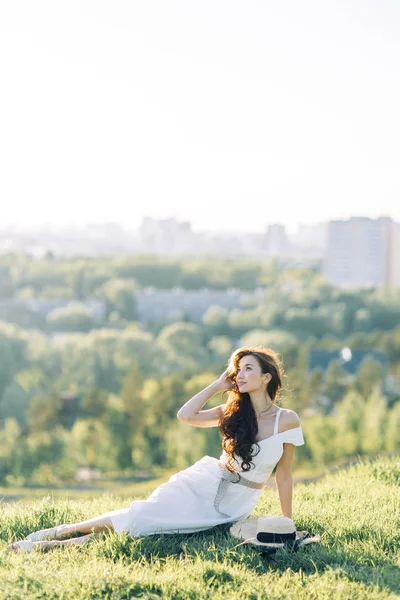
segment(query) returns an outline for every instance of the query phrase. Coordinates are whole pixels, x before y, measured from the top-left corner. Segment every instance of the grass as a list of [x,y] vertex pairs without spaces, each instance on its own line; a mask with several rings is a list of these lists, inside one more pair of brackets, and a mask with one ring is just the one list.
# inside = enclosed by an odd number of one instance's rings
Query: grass
[[[321,534],[321,543],[302,547],[295,553],[281,549],[274,555],[268,557],[252,546],[234,547],[237,541],[229,535],[229,526],[220,526],[208,531],[189,535],[163,535],[132,539],[126,535],[104,534],[83,548],[57,548],[47,553],[15,554],[8,552],[7,542],[23,538],[32,530],[84,519],[127,505],[132,498],[126,499],[109,493],[93,498],[79,499],[46,497],[28,502],[3,502],[0,506],[1,519],[0,542],[0,598],[15,599],[81,599],[126,599],[130,598],[183,600],[190,599],[284,599],[303,600],[333,598],[340,600],[391,599],[400,598],[400,459],[379,457],[372,461],[359,459],[357,464],[327,475],[315,483],[295,483],[293,502],[293,516],[297,529]],[[254,514],[280,514],[279,500],[275,490],[265,489]]]
[[[29,502],[33,499],[40,499],[50,494],[53,498],[69,498],[73,499],[92,498],[98,498],[100,494],[110,493],[123,499],[128,499],[134,497],[146,497],[159,485],[167,481],[175,471],[170,469],[164,469],[158,468],[144,477],[140,476],[108,476],[104,475],[99,479],[73,485],[63,485],[59,487],[33,486],[14,487],[14,486],[0,487],[0,498],[8,502],[14,501]],[[307,467],[299,466],[293,474],[294,481],[311,481],[320,478],[327,473],[357,461],[357,459],[350,459],[346,458],[333,464],[321,471],[319,467]],[[267,484],[271,487],[275,487],[275,481],[273,476]],[[394,456],[388,453],[380,456]]]
[[34,499],[39,500],[46,496],[62,499],[68,498],[79,500],[83,498],[97,498],[103,494],[111,494],[117,496],[125,501],[134,497],[145,497],[151,493],[157,486],[167,481],[174,471],[165,471],[151,479],[139,480],[136,478],[125,478],[103,479],[91,481],[86,484],[71,486],[49,488],[45,486],[41,487],[38,486],[34,487],[27,486],[23,487],[0,487],[0,500],[3,499],[8,502],[15,501],[26,502],[30,502]]

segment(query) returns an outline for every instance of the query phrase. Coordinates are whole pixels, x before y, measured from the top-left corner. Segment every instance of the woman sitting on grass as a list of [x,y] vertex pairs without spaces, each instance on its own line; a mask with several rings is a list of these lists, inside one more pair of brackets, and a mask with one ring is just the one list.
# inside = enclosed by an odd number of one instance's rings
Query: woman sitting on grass
[[[158,486],[146,500],[134,500],[128,508],[112,511],[83,522],[62,525],[30,534],[25,540],[11,544],[9,549],[26,551],[35,548],[43,550],[53,546],[83,544],[89,541],[90,533],[97,534],[106,530],[125,531],[132,537],[139,537],[160,533],[168,534],[189,533],[205,530],[220,524],[246,519],[256,506],[262,489],[277,464],[276,479],[283,516],[292,518],[292,497],[293,485],[291,470],[294,447],[305,444],[297,413],[290,410],[279,408],[276,403],[282,383],[282,371],[279,359],[275,352],[263,347],[245,347],[234,351],[228,362],[227,369],[218,379],[194,396],[182,406],[177,415],[180,421],[198,427],[219,427],[223,440],[223,451],[219,459],[207,455],[193,465],[173,475],[168,482]],[[205,403],[217,393],[226,390],[230,391],[227,403],[207,410],[201,410]],[[70,538],[78,533],[86,535]]]

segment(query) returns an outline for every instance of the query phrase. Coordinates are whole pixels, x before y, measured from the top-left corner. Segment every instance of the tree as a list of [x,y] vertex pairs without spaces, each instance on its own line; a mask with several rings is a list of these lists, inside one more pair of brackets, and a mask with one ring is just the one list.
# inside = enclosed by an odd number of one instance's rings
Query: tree
[[372,305],[369,308],[370,313],[371,329],[384,330],[391,330],[397,327],[400,321],[400,311],[398,303],[393,305],[389,303],[377,302]]
[[214,365],[215,362],[225,364],[229,356],[233,350],[233,342],[229,337],[225,336],[216,336],[211,339],[207,345],[207,347],[211,353],[211,359]]
[[91,468],[95,467],[106,471],[115,468],[116,462],[116,449],[111,439],[109,429],[102,423],[95,419],[88,419],[83,421],[81,420],[76,422],[71,432],[71,440],[73,447],[74,460],[77,462],[77,466],[87,466]]
[[120,397],[123,409],[129,416],[132,420],[131,427],[131,432],[134,433],[138,430],[140,430],[143,422],[143,404],[141,400],[141,393],[143,386],[143,379],[137,364],[133,363],[124,378],[120,394]]
[[119,376],[118,370],[111,354],[105,348],[98,347],[97,352],[94,358],[93,373],[93,386],[97,389],[105,390],[116,394],[120,389]]
[[386,352],[388,358],[391,363],[400,362],[400,325],[393,330],[389,332],[382,335],[380,346],[381,349]]
[[325,374],[325,394],[331,401],[331,405],[327,408],[329,413],[336,402],[342,398],[346,390],[349,380],[349,376],[343,368],[338,360],[332,360],[329,364],[328,368]]
[[106,298],[106,315],[108,318],[110,314],[114,312],[118,313],[120,317],[129,321],[133,321],[138,318],[137,305],[135,294],[137,287],[136,281],[118,278],[114,278],[106,282],[102,287],[97,289],[97,294]]
[[286,311],[281,327],[287,330],[300,338],[305,339],[311,335],[321,339],[327,333],[335,333],[337,328],[334,322],[332,313],[326,306],[312,311],[308,309],[291,307]]
[[296,344],[297,340],[295,336],[283,330],[273,329],[269,330],[256,329],[248,331],[242,338],[240,343],[244,346],[255,346],[262,345],[273,349],[279,352],[283,352],[288,348]]
[[367,355],[361,363],[354,381],[353,387],[360,392],[363,397],[366,398],[370,395],[376,386],[381,387],[386,374],[386,369],[379,362],[375,361],[372,357]]
[[298,397],[299,398],[296,405],[300,412],[306,408],[311,408],[317,411],[321,411],[326,414],[328,411],[324,399],[326,399],[324,392],[324,374],[321,368],[316,368],[310,373],[304,381],[302,386],[300,386]]
[[[114,429],[118,430],[119,434],[124,436],[125,439],[123,443],[118,445],[117,458],[119,465],[123,468],[132,468],[134,465],[132,453],[138,438],[142,437],[145,424],[146,407],[142,399],[141,394],[143,386],[143,380],[137,364],[133,364],[125,376],[121,390],[119,406],[114,410],[109,419],[109,426],[112,422]],[[114,431],[114,440],[116,431]]]
[[353,322],[353,330],[359,332],[363,332],[370,331],[371,327],[371,316],[368,310],[364,308],[360,308],[355,312]]
[[0,420],[4,420],[9,417],[14,417],[22,427],[25,425],[25,414],[29,405],[29,396],[21,386],[14,380],[7,387],[4,392],[0,402]]
[[2,322],[0,320],[0,400],[8,384],[12,382],[14,374],[27,365],[28,361],[28,344],[26,332],[13,324]]
[[361,441],[365,404],[361,395],[355,391],[351,391],[346,393],[341,402],[337,403],[335,407],[337,432],[338,434],[338,442],[340,445],[340,456],[352,456],[361,451],[362,446]]
[[337,429],[334,417],[332,416],[323,417],[322,415],[315,415],[304,421],[304,434],[307,441],[308,449],[311,454],[313,464],[319,467],[323,467],[331,463],[337,459],[339,451],[338,442],[340,443],[340,437],[337,439]]
[[109,407],[106,415],[105,424],[109,433],[113,448],[115,449],[115,460],[118,469],[123,470],[132,468],[133,464],[132,455],[132,447],[133,441],[131,436],[130,421],[128,415],[123,409],[120,399],[114,395],[110,395],[109,400]]
[[66,307],[55,309],[48,314],[47,319],[48,323],[51,327],[53,329],[57,331],[81,331],[86,332],[91,330],[95,325],[95,321],[89,309],[83,304],[77,302],[70,304]]
[[97,419],[102,420],[106,412],[107,408],[107,404],[108,392],[105,390],[92,387],[87,393],[84,397],[81,406],[81,413],[84,418],[93,418]]
[[200,430],[196,430],[196,428],[192,428],[189,436],[187,429],[188,426],[177,421],[172,423],[165,432],[165,443],[166,453],[164,457],[165,465],[177,469],[183,469],[189,466],[198,460],[207,453],[206,444],[206,433],[204,429]]
[[389,412],[388,414],[386,431],[385,434],[385,449],[390,452],[400,452],[400,402],[397,402]]
[[153,363],[154,351],[154,338],[149,332],[128,328],[123,331],[115,334],[114,352],[113,357],[117,368],[121,374],[125,374],[132,364],[134,360],[143,376],[151,375],[154,367]]
[[337,297],[337,303],[344,307],[342,322],[342,332],[346,334],[353,332],[354,328],[354,323],[356,312],[365,307],[365,303],[360,293],[340,292]]
[[22,462],[23,458],[26,453],[21,436],[21,430],[16,420],[12,418],[7,418],[4,423],[4,427],[0,428],[0,482],[4,483],[8,483],[10,477],[18,478],[22,478],[18,483],[24,484],[22,472]]
[[12,381],[13,371],[12,358],[8,351],[8,344],[5,338],[1,335],[0,331],[0,401],[8,385],[10,385]]
[[248,330],[255,329],[259,324],[259,313],[258,309],[244,310],[237,308],[230,311],[228,318],[228,324],[233,333],[238,336],[245,334]]
[[227,318],[228,314],[227,310],[217,305],[211,305],[208,309],[203,316],[203,323],[208,329],[212,335],[226,335],[229,329]]
[[376,386],[366,402],[362,423],[361,434],[361,446],[363,451],[368,454],[374,454],[383,449],[385,445],[387,413],[387,405],[386,398],[381,394],[378,386]]
[[259,279],[261,274],[261,267],[259,264],[255,264],[251,261],[246,262],[246,263],[234,266],[231,272],[231,287],[239,288],[245,290],[254,290],[259,283]]
[[158,359],[157,368],[162,375],[166,374],[172,371],[180,371],[197,372],[207,366],[209,359],[208,354],[203,344],[203,333],[200,327],[193,323],[185,323],[179,322],[164,327],[159,334],[156,340],[155,350],[160,353],[158,358],[156,353],[155,364]]
[[37,396],[32,398],[27,411],[27,420],[30,431],[39,431],[48,430],[56,426],[60,420],[59,416],[63,408],[63,402],[58,391],[53,390],[45,396]]
[[87,297],[89,293],[87,272],[84,266],[80,266],[74,274],[72,285],[74,293],[74,295],[78,300],[83,301]]

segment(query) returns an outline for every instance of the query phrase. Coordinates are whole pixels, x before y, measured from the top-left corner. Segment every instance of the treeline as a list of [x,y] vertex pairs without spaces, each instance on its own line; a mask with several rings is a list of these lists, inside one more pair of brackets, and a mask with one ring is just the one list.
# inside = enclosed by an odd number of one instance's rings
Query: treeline
[[33,259],[28,255],[11,253],[0,256],[0,288],[4,297],[16,297],[16,294],[26,294],[38,297],[54,297],[63,296],[84,299],[91,296],[111,279],[135,280],[139,287],[155,286],[160,289],[168,289],[179,287],[190,290],[195,290],[205,287],[221,290],[233,287],[251,291],[256,287],[268,284],[279,270],[279,263],[275,260],[262,262],[241,259],[237,260],[208,258],[184,259],[169,259],[158,256],[101,257],[97,258],[84,257],[80,258],[56,258],[49,253],[41,259]]
[[[0,483],[56,483],[74,479],[78,467],[94,467],[105,472],[130,471],[156,466],[183,468],[204,454],[219,454],[221,446],[218,430],[193,429],[178,422],[175,413],[184,402],[220,375],[231,352],[240,345],[264,344],[281,352],[286,370],[281,404],[300,414],[307,444],[297,449],[294,459],[303,465],[324,466],[339,458],[382,451],[397,451],[400,447],[400,293],[372,289],[345,291],[329,286],[317,269],[282,269],[274,262],[263,265],[214,260],[171,262],[169,273],[196,273],[202,263],[210,272],[210,282],[221,271],[226,286],[233,286],[240,270],[249,268],[249,279],[257,273],[256,283],[265,292],[260,296],[243,284],[242,307],[228,311],[220,306],[211,306],[204,312],[202,325],[186,321],[141,323],[128,317],[129,307],[134,308],[134,290],[141,285],[165,286],[175,280],[170,275],[156,276],[158,267],[168,264],[153,258],[57,260],[51,257],[35,262],[23,256],[8,255],[0,259],[1,296],[17,298],[29,294],[38,295],[68,289],[73,298],[82,300],[97,291],[108,295],[109,315],[88,330],[70,321],[66,336],[53,337],[46,328],[19,327],[15,320],[0,322]],[[327,369],[310,369],[310,350],[339,350],[343,348],[382,351],[387,359],[384,365],[366,354],[356,373],[349,372],[342,360],[331,361]]]
[[[72,407],[71,402],[75,397],[52,394],[34,399],[27,413],[27,426],[23,427],[14,416],[6,418],[0,432],[0,483],[8,485],[22,485],[26,484],[59,485],[74,481],[79,468],[87,467],[109,473],[150,470],[154,467],[184,468],[205,454],[217,455],[222,451],[218,429],[197,429],[180,423],[176,418],[177,409],[192,395],[210,383],[213,378],[211,373],[193,377],[185,381],[177,375],[161,379],[148,379],[139,388],[136,368],[132,368],[127,375],[121,394],[115,395],[95,388]],[[369,396],[362,395],[352,385],[336,405],[333,415],[309,414],[301,417],[306,444],[298,448],[295,454],[294,467],[323,467],[339,459],[356,455],[373,455],[380,452],[398,452],[400,448],[400,402],[389,407],[386,397],[375,384]],[[294,403],[287,399],[280,404],[292,408]]]
[[[311,268],[294,268],[274,260],[262,261],[218,259],[214,257],[189,260],[168,260],[157,257],[124,257],[65,259],[51,257],[35,260],[24,254],[0,255],[0,319],[31,329],[37,328],[45,332],[58,331],[88,331],[101,328],[125,329],[130,322],[140,320],[134,293],[149,286],[165,290],[178,287],[188,290],[198,290],[205,288],[220,290],[238,289],[242,292],[240,308],[228,310],[220,306],[211,306],[204,316],[204,323],[220,335],[241,336],[254,329],[284,331],[295,339],[305,340],[314,336],[319,339],[328,335],[344,338],[353,333],[369,333],[373,331],[389,331],[400,324],[400,290],[378,290],[373,288],[360,290],[344,291],[328,284],[320,272],[321,266],[317,261]],[[28,300],[55,300],[67,299],[73,303],[67,308],[57,308],[46,316],[31,307]],[[105,315],[94,317],[87,307],[88,301],[104,301]],[[145,324],[152,333],[158,333],[166,323],[153,322]],[[262,289],[263,297],[254,291]]]

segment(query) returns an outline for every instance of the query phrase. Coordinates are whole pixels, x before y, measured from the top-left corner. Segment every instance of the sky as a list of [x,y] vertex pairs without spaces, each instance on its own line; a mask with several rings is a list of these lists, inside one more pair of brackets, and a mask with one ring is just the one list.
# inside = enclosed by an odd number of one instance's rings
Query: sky
[[67,2],[14,0],[0,3],[0,224],[26,226],[116,222],[135,229],[145,216],[190,221],[194,230],[263,231],[269,223],[282,223],[293,229],[299,223],[315,223],[354,216],[390,216],[400,222],[400,34],[400,3],[396,0],[246,0],[113,0],[71,0]]

